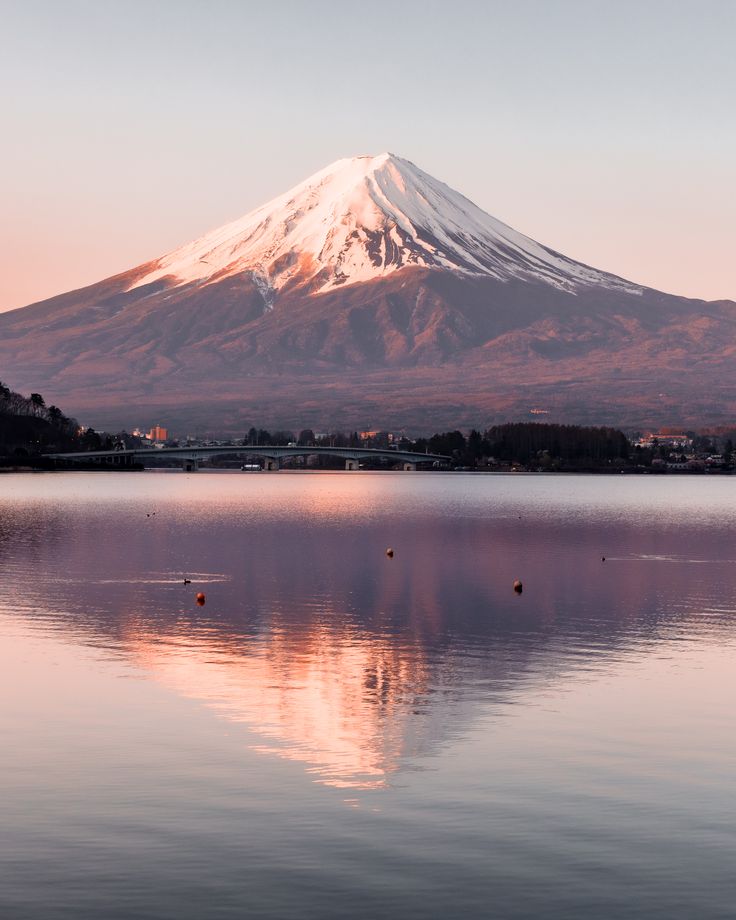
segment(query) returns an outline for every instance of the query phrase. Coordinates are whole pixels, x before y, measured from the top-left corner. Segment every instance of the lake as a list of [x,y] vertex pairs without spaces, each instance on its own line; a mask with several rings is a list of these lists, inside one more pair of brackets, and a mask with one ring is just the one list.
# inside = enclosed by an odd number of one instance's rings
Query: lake
[[429,473],[158,473],[17,474],[0,476],[0,916],[13,920],[288,918],[596,918],[733,918],[736,887],[736,480],[729,477],[484,475]]

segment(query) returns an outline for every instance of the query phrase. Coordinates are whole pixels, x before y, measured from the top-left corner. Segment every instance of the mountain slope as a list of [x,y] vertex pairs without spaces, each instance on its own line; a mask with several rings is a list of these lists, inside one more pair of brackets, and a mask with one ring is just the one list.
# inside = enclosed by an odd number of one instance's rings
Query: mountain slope
[[263,207],[156,260],[95,285],[0,316],[0,368],[4,377],[20,388],[43,388],[97,426],[145,423],[161,412],[172,423],[239,429],[245,420],[273,424],[435,426],[480,423],[525,414],[538,404],[560,418],[642,424],[649,420],[714,421],[736,410],[733,375],[736,340],[736,305],[730,302],[707,303],[659,293],[573,261],[507,227],[406,160],[387,154],[339,161]]

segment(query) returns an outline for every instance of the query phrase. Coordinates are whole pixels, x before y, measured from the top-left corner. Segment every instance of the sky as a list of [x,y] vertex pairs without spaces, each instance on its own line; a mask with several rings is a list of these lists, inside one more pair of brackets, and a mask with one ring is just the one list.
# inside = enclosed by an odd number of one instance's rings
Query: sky
[[667,292],[709,299],[736,298],[736,4],[730,0],[636,0],[502,0],[402,0],[302,0],[0,0],[0,118],[0,312],[100,280],[158,256],[263,203],[339,157],[390,151],[408,159],[460,191],[494,216],[572,258]]

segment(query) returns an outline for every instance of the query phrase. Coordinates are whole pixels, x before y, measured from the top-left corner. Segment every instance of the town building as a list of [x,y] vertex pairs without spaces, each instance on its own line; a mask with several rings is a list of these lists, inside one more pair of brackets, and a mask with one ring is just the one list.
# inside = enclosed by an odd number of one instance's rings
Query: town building
[[156,442],[162,442],[166,441],[168,437],[168,433],[167,429],[156,424],[147,434],[147,439]]

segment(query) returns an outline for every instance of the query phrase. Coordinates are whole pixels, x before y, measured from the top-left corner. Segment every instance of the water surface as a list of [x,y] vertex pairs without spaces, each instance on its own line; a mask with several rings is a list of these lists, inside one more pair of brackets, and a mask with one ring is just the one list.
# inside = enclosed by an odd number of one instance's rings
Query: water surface
[[[736,486],[731,478],[508,476],[405,473],[267,474],[152,472],[2,476],[0,480],[0,740],[0,915],[18,920],[157,918],[694,918],[732,917],[736,891],[736,675]],[[525,583],[521,597],[511,590],[516,577]]]

